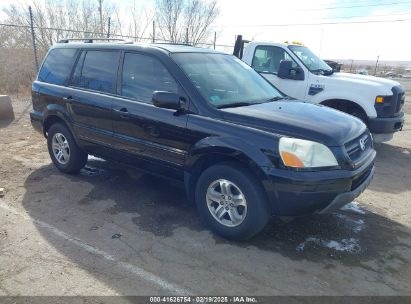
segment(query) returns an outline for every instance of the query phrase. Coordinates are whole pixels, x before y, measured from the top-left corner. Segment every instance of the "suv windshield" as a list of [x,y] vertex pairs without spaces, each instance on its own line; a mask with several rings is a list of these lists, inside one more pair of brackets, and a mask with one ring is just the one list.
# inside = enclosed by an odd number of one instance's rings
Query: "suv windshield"
[[199,91],[202,96],[210,103],[218,108],[241,106],[271,101],[285,97],[261,76],[250,67],[234,56],[214,53],[176,53],[171,55],[175,62],[179,65]]
[[333,69],[321,59],[319,58],[313,53],[307,47],[294,45],[290,45],[289,48],[303,63],[310,71],[315,73],[318,72],[325,74],[323,75],[328,75],[333,73]]

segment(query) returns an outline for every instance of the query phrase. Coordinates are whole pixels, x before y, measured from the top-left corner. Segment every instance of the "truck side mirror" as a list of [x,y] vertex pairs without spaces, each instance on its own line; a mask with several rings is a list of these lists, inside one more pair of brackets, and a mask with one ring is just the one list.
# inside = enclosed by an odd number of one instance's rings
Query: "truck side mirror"
[[300,80],[304,80],[304,71],[299,67],[293,68],[292,66],[293,62],[289,60],[281,60],[277,75],[279,78],[286,79]]

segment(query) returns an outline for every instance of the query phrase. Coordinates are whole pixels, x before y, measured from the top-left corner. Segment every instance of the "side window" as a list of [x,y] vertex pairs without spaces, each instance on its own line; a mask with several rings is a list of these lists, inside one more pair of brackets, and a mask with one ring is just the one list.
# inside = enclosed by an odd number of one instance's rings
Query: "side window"
[[143,102],[150,103],[152,99],[153,91],[161,91],[178,92],[178,85],[160,61],[150,56],[133,53],[126,53],[124,58],[121,87],[121,95],[127,97],[135,99]]
[[75,59],[77,49],[69,49],[64,48],[60,49],[54,49],[50,51],[43,64],[40,71],[38,76],[38,80],[47,83],[59,85],[63,85],[70,75]]
[[71,85],[98,91],[110,93],[114,93],[114,86],[119,58],[119,51],[96,51],[84,51],[83,52],[79,59],[72,78]]
[[252,63],[252,67],[258,72],[267,73],[272,73],[276,74],[278,71],[281,60],[289,60],[293,62],[293,66],[294,68],[298,66],[297,64],[285,50],[279,47],[267,46],[258,46],[255,51]]

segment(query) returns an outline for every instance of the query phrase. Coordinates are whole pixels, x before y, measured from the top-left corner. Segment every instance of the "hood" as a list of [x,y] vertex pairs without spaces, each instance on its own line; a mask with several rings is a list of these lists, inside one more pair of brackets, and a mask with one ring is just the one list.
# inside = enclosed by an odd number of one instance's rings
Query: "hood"
[[366,129],[365,124],[358,119],[342,112],[324,106],[298,101],[276,101],[253,105],[240,107],[222,109],[226,120],[231,121],[252,127],[286,136],[310,140],[319,142],[329,146],[340,146],[352,139],[362,134]]
[[395,86],[400,86],[400,83],[397,82],[390,79],[382,78],[373,76],[356,74],[344,73],[337,72],[332,74],[333,75],[326,76],[330,81],[334,80],[338,80],[339,82],[343,82],[348,83],[352,86],[359,85],[362,87],[366,86],[374,88],[375,94],[386,95],[391,95],[392,93],[391,89]]

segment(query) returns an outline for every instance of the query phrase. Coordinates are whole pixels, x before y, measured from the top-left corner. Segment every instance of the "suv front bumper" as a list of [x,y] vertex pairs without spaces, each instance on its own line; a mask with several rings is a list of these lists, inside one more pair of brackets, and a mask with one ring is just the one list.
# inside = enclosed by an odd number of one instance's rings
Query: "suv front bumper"
[[375,172],[374,163],[376,153],[374,150],[364,164],[360,167],[354,170],[337,170],[305,172],[304,171],[284,170],[274,168],[268,169],[268,179],[263,183],[268,196],[272,213],[281,216],[296,216],[314,213],[328,213],[338,209],[346,204],[351,202],[363,192],[368,187],[372,180]]
[[362,184],[360,184],[357,188],[352,191],[339,194],[334,199],[328,206],[323,209],[318,212],[322,214],[325,213],[329,213],[339,209],[345,205],[349,203],[350,203],[362,193],[369,185],[374,177],[375,169],[373,166],[370,173],[365,179]]
[[393,133],[401,130],[403,126],[404,122],[404,114],[402,111],[398,116],[394,117],[384,118],[370,118],[368,122],[368,127],[371,133],[381,134],[386,133]]

